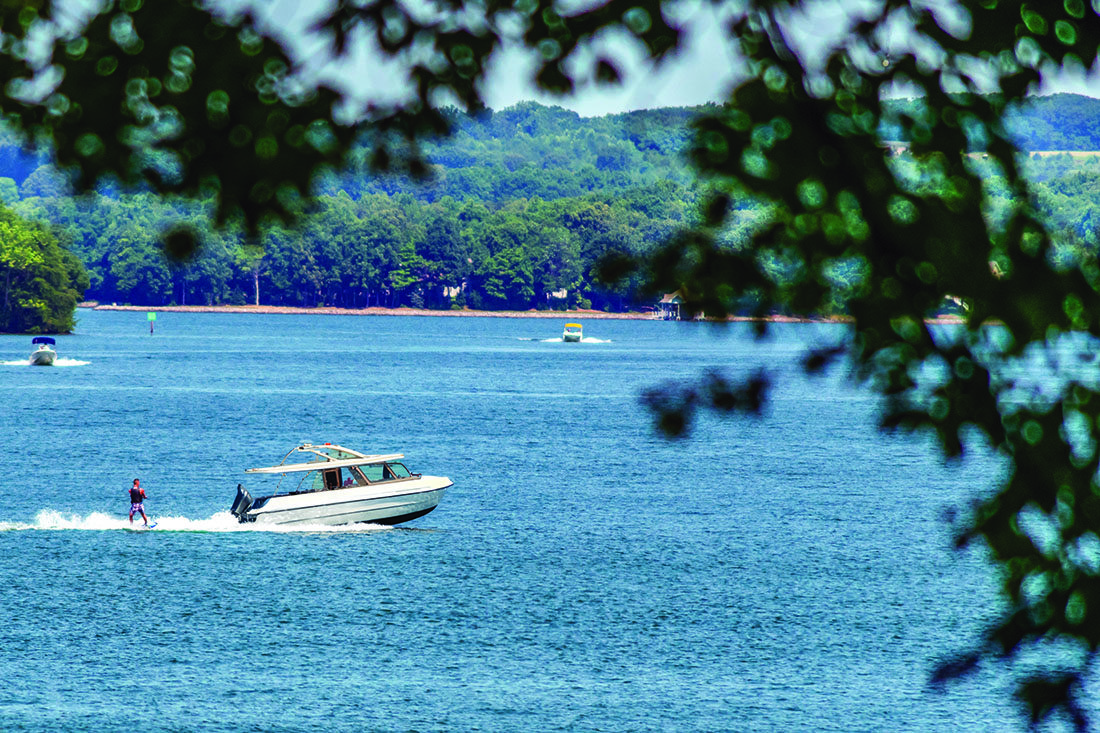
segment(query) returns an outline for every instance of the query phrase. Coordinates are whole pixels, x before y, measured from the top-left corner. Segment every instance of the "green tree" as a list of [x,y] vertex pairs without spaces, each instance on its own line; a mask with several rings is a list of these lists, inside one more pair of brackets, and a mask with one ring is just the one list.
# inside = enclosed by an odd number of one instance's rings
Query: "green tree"
[[166,261],[152,239],[135,232],[116,238],[114,247],[108,256],[108,280],[118,300],[137,304],[160,305],[167,304],[172,296],[172,279]]
[[5,205],[10,206],[19,200],[19,193],[17,185],[13,179],[6,177],[0,177],[0,201]]
[[54,166],[50,164],[45,164],[34,170],[24,181],[19,190],[19,196],[23,198],[39,197],[44,198],[55,198],[65,196],[70,193],[69,185],[63,174]]
[[486,261],[477,273],[481,284],[478,289],[491,307],[506,309],[527,309],[533,307],[536,294],[534,288],[534,276],[531,263],[519,247],[509,247],[499,252]]
[[79,260],[60,246],[55,238],[41,227],[22,221],[6,210],[0,211],[0,331],[23,333],[68,333],[73,328],[75,307],[88,285],[88,278]]

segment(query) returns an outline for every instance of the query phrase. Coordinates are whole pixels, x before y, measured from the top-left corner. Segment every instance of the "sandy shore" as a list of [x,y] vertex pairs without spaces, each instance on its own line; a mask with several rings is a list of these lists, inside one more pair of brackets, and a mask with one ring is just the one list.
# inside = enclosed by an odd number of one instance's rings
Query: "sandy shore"
[[[531,318],[573,320],[657,320],[651,312],[612,313],[592,310],[542,311],[531,310],[525,311],[436,310],[407,308],[379,308],[350,309],[330,307],[306,308],[271,306],[155,306],[109,305],[90,302],[78,304],[78,308],[112,311],[208,313],[300,314],[311,315],[400,316],[511,318]],[[745,322],[763,320],[772,323],[843,323],[851,321],[845,317],[815,318],[776,315],[761,319],[737,316],[731,316],[728,320],[732,322]],[[963,324],[964,319],[954,316],[941,316],[927,321],[944,324]]]
[[640,312],[614,313],[590,310],[548,311],[486,311],[464,310],[437,310],[406,308],[377,308],[351,309],[328,307],[307,308],[268,306],[146,306],[108,305],[92,303],[81,303],[78,307],[99,310],[153,312],[221,313],[296,314],[320,315],[395,316],[470,317],[507,318],[580,319],[592,320],[601,319],[638,320],[653,319],[653,314]]

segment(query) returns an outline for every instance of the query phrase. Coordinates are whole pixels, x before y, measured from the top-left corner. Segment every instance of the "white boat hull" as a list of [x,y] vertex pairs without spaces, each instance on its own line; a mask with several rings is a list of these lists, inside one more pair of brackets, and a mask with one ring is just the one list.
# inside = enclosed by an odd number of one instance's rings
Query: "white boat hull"
[[445,477],[424,476],[418,479],[390,482],[383,485],[349,487],[256,498],[251,506],[239,517],[242,522],[283,525],[292,524],[341,525],[355,523],[394,524],[410,520],[429,513],[438,505],[444,493],[453,483]]
[[32,365],[45,366],[53,365],[56,358],[56,351],[46,348],[42,348],[31,353],[30,362]]

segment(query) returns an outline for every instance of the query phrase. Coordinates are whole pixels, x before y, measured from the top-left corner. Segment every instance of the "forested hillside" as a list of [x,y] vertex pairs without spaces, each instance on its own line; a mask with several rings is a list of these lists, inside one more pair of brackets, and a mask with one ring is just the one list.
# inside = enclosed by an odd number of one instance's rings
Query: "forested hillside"
[[[249,246],[240,228],[212,229],[207,222],[210,205],[167,200],[145,193],[125,193],[105,187],[94,197],[74,197],[46,154],[20,151],[13,138],[0,136],[0,198],[21,216],[50,224],[60,241],[81,259],[90,276],[87,299],[140,305],[209,304],[458,307],[504,309],[588,307],[616,310],[652,304],[653,297],[629,281],[612,290],[597,283],[593,267],[608,252],[636,253],[651,250],[696,216],[701,184],[692,181],[683,152],[690,139],[690,119],[700,110],[680,107],[585,119],[563,109],[527,103],[474,118],[454,114],[454,136],[427,145],[431,176],[422,181],[367,172],[365,145],[357,169],[327,174],[318,183],[319,197],[303,210],[299,228],[268,227],[259,247]],[[1100,208],[1100,158],[1033,155],[1026,165],[1039,201],[1073,256],[1092,255]],[[1100,150],[1100,101],[1071,95],[1040,98],[1012,118],[1013,131],[1027,150]],[[187,222],[201,233],[202,249],[195,261],[176,266],[163,259],[160,241],[165,230]],[[724,236],[735,247],[764,211],[760,202],[739,200],[734,224]],[[857,286],[859,267],[836,273],[834,306],[842,310],[844,289]],[[998,212],[995,172],[991,172],[991,217]],[[919,176],[919,168],[902,156],[896,164]],[[777,261],[764,263],[782,278],[783,266]]]

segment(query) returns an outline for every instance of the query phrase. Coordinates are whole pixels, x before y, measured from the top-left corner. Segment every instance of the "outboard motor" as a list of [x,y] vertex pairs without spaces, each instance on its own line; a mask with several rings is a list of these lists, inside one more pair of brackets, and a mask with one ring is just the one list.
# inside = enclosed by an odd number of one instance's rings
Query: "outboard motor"
[[231,513],[238,517],[241,522],[249,521],[246,517],[246,513],[252,506],[254,502],[249,492],[244,488],[242,484],[238,484],[236,496],[231,508]]

